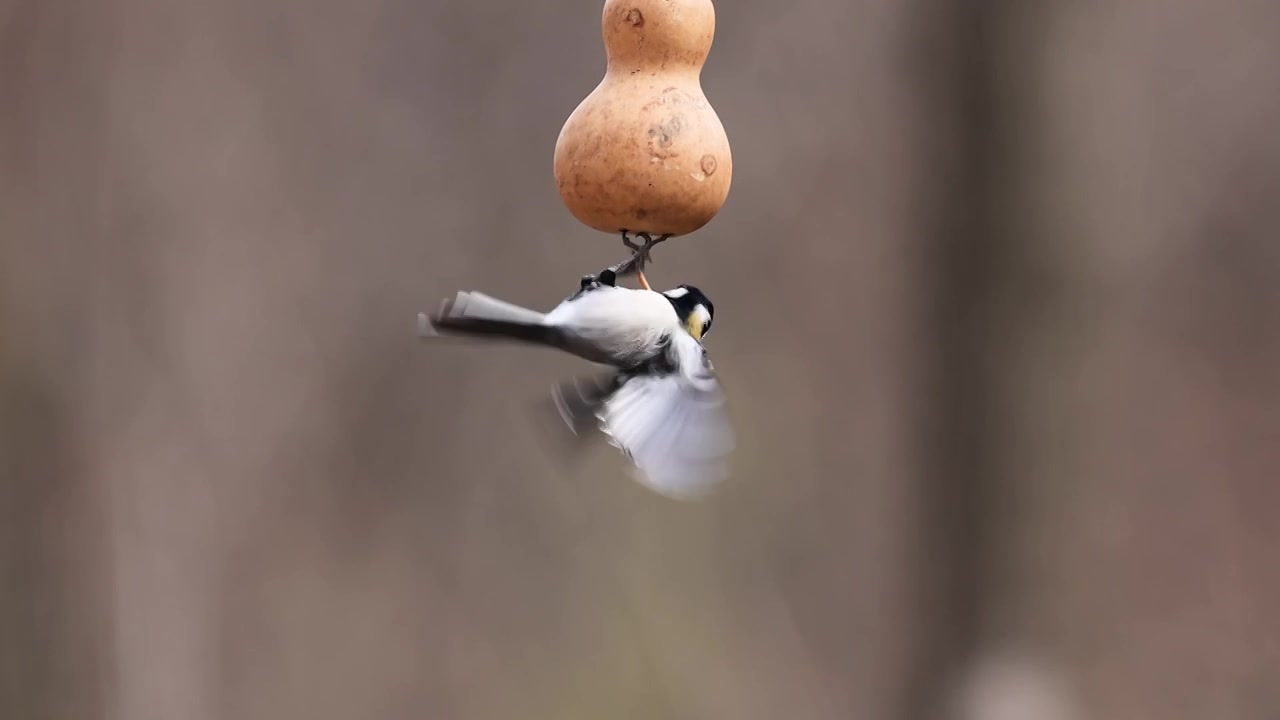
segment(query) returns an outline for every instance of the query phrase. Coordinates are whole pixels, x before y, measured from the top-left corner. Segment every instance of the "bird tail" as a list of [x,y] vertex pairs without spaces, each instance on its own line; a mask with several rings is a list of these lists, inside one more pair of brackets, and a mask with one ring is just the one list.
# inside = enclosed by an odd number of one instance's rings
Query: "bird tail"
[[544,314],[476,292],[459,291],[453,299],[445,300],[437,314],[429,318],[424,315],[419,315],[419,333],[425,335],[436,333],[495,337],[547,345],[558,346],[562,344],[555,328],[546,324]]

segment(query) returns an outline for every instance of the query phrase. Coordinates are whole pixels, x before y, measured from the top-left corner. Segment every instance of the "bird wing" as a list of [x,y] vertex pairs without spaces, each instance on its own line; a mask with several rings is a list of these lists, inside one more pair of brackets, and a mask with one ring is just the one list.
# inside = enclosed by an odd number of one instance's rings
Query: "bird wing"
[[643,374],[627,377],[599,411],[602,428],[613,444],[629,456],[636,465],[639,481],[659,493],[677,499],[691,499],[708,494],[727,474],[727,457],[734,447],[734,436],[724,408],[724,393],[701,344],[686,333],[675,333],[669,351],[678,371],[666,374]]
[[598,415],[603,405],[617,389],[625,376],[615,371],[588,377],[580,376],[555,384],[552,388],[551,396],[555,407],[561,417],[572,432],[580,436],[597,429],[599,422]]

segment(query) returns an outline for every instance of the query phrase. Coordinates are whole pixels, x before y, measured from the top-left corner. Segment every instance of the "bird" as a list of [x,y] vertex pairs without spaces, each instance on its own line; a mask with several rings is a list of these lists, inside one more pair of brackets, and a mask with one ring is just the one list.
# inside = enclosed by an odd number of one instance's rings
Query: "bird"
[[[633,478],[654,491],[673,499],[690,500],[709,496],[728,475],[728,461],[736,442],[725,408],[725,394],[705,347],[716,309],[706,293],[687,283],[658,293],[642,274],[652,246],[668,238],[639,233],[645,245],[634,245],[623,230],[623,242],[634,252],[630,259],[596,274],[583,276],[576,291],[548,312],[540,312],[476,291],[462,291],[443,301],[437,314],[418,316],[420,336],[464,336],[521,342],[561,350],[608,369],[586,377],[577,377],[555,384],[550,392],[557,411],[573,433],[582,435],[597,429],[633,464]],[[637,274],[641,288],[618,286],[618,276]]]

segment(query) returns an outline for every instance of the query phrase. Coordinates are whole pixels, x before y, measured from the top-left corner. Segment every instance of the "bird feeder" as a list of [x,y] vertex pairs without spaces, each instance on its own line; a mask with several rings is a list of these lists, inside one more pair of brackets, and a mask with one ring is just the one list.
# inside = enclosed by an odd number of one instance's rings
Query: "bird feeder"
[[730,147],[723,126],[701,88],[700,75],[713,41],[715,18],[711,0],[606,0],[601,18],[607,66],[604,78],[568,117],[557,140],[554,157],[554,177],[563,202],[576,219],[599,232],[617,233],[621,231],[664,236],[686,235],[706,225],[722,207],[730,188],[732,169]]

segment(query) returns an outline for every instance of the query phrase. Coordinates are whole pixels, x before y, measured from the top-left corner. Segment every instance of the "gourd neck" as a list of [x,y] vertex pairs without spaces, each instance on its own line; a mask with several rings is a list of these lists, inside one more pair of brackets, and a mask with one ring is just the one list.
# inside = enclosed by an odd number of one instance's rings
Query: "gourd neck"
[[629,59],[611,59],[607,62],[606,76],[618,79],[626,79],[633,78],[639,80],[659,76],[667,77],[680,82],[700,82],[702,67],[698,66],[671,65],[654,67],[651,63]]

